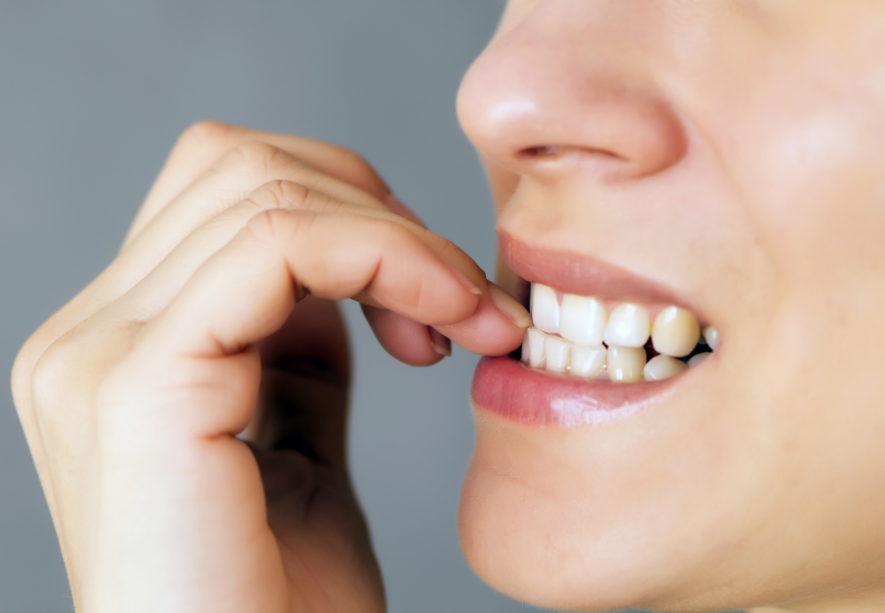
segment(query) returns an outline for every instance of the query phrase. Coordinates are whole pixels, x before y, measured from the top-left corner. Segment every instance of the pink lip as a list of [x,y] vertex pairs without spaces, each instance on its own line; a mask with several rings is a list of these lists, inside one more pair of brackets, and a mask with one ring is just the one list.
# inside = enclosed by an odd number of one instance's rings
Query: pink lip
[[495,414],[522,425],[541,427],[549,426],[570,428],[611,422],[628,417],[663,400],[680,377],[663,381],[620,385],[605,381],[586,381],[568,378],[530,369],[518,361],[507,357],[484,357],[475,371],[471,392],[471,398],[475,407]]
[[679,298],[667,287],[639,276],[620,267],[586,255],[565,251],[554,250],[532,246],[516,238],[503,229],[499,229],[498,234],[502,255],[512,270],[526,281],[543,283],[565,293],[595,296],[623,300],[635,300],[641,302],[671,304],[696,310]]

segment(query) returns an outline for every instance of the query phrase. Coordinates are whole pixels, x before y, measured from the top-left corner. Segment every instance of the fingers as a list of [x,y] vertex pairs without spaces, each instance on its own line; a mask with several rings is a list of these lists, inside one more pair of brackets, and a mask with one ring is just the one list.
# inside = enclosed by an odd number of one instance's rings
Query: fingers
[[139,234],[162,209],[209,169],[226,153],[247,143],[265,143],[286,152],[317,171],[351,185],[379,199],[384,199],[390,192],[388,186],[368,163],[355,153],[344,148],[307,138],[251,130],[218,122],[207,121],[194,124],[181,135],[147,197],[126,238],[126,245]]
[[451,354],[451,342],[428,326],[409,319],[391,311],[367,305],[362,305],[363,312],[377,339],[384,349],[398,360],[413,366],[427,366],[438,363],[444,357]]
[[350,376],[350,362],[345,329],[337,303],[308,296],[297,305],[281,330],[258,344],[264,366],[257,412],[245,435],[260,448],[266,451],[288,450],[297,451],[327,466],[335,466],[346,472],[345,443],[346,417]]
[[[390,194],[386,185],[362,159],[347,150],[308,139],[254,132],[221,124],[206,123],[195,126],[182,137],[135,224],[131,241],[122,254],[90,287],[58,313],[42,330],[42,337],[35,344],[35,355],[62,333],[126,295],[119,306],[130,306],[132,320],[146,320],[164,308],[191,275],[209,256],[227,243],[255,212],[275,207],[323,211],[344,210],[403,224],[433,250],[467,284],[486,294],[485,275],[469,256],[448,241],[424,229],[417,217]],[[433,345],[444,350],[446,339],[434,331],[392,314],[369,316],[381,342],[395,356],[411,364],[429,364],[439,359]],[[470,350],[501,353],[521,342],[521,331],[485,305],[473,319],[492,331],[502,329],[508,332],[494,341],[475,334],[468,327],[453,330],[450,335]],[[310,198],[286,196],[286,189],[267,188],[271,197],[246,196],[269,178],[269,185],[299,184],[295,192],[315,194]],[[357,299],[379,307],[371,296],[360,294]],[[488,296],[483,296],[480,305],[490,304]]]
[[452,324],[435,326],[439,332],[467,350],[480,355],[496,356],[507,355],[516,349],[523,341],[526,329],[531,325],[531,319],[527,311],[516,301],[493,283],[489,281],[487,285],[487,291],[482,294],[476,310],[467,318]]
[[[475,310],[478,300],[424,242],[400,224],[348,214],[274,210],[257,215],[235,239],[201,266],[167,308],[143,328],[137,344],[140,364],[155,364],[185,372],[199,372],[203,363],[219,370],[225,359],[237,359],[241,352],[274,333],[285,323],[298,297],[307,292],[320,298],[341,299],[363,291],[379,304],[425,324],[451,323],[469,316]],[[178,419],[197,435],[209,437],[237,432],[250,422],[255,406],[248,402],[223,402],[212,412],[202,412],[191,419]],[[187,411],[189,403],[164,402],[165,411]]]
[[[149,319],[165,307],[180,290],[191,276],[210,256],[230,242],[234,237],[253,217],[262,212],[277,209],[311,212],[325,214],[336,213],[383,221],[398,225],[411,232],[436,253],[466,284],[481,287],[484,283],[484,274],[468,256],[444,239],[385,210],[357,206],[341,202],[299,184],[283,181],[273,181],[261,187],[237,206],[206,222],[183,241],[151,272],[114,306],[123,318],[133,318],[132,309],[138,312],[136,319]],[[373,297],[361,292],[356,299],[378,306]]]
[[[122,318],[149,319],[161,311],[180,290],[191,276],[210,256],[228,243],[256,212],[279,208],[328,214],[352,215],[396,224],[411,232],[436,254],[462,282],[480,292],[480,308],[461,325],[440,330],[444,334],[468,350],[489,355],[502,355],[510,352],[521,343],[528,316],[524,309],[494,285],[486,286],[484,274],[466,254],[448,241],[387,211],[342,203],[296,184],[285,182],[272,182],[257,191],[246,201],[205,224],[183,242],[145,279],[115,306]],[[446,351],[447,340],[424,326],[392,313],[384,313],[376,309],[367,311],[369,321],[382,345],[396,358],[413,365],[428,365],[437,362]],[[355,298],[374,307],[385,306],[377,302],[377,298],[362,291]]]
[[228,245],[208,260],[195,274],[163,313],[145,327],[141,340],[150,351],[202,360],[235,355],[278,330],[288,317],[297,299],[306,293],[322,298],[341,299],[364,292],[380,305],[424,324],[437,325],[457,322],[470,316],[476,309],[479,299],[431,248],[405,227],[390,221],[340,213],[273,210],[257,215]]
[[[296,182],[337,199],[365,207],[387,211],[387,205],[363,188],[383,197],[387,195],[387,187],[365,161],[347,150],[308,139],[255,132],[212,123],[196,125],[183,136],[155,189],[145,210],[150,214],[140,214],[127,245],[115,261],[88,287],[56,314],[42,329],[32,345],[36,355],[63,333],[122,296],[143,279],[179,244],[203,224],[221,216],[268,181],[285,180]],[[266,142],[248,141],[252,137],[265,139],[297,152],[332,174],[322,172],[281,148]],[[180,192],[172,202],[161,207],[155,206],[160,193]],[[240,142],[240,146],[231,150],[230,145]],[[212,150],[212,156],[204,155],[206,150]]]
[[286,181],[299,184],[308,189],[323,193],[339,201],[380,210],[388,210],[386,205],[373,196],[352,185],[320,172],[283,150],[265,143],[251,142],[229,151],[151,219],[129,244],[121,255],[117,267],[125,270],[129,277],[136,277],[140,271],[152,268],[180,242],[196,228],[241,202],[262,186],[272,181]]

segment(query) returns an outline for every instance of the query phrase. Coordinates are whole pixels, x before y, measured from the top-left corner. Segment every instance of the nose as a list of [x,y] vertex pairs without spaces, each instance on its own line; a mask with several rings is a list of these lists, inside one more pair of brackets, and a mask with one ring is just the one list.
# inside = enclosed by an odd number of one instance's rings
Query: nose
[[577,171],[603,181],[634,179],[665,172],[686,155],[687,141],[684,127],[656,81],[655,18],[649,2],[630,0],[539,0],[532,9],[512,20],[506,15],[494,40],[474,63],[463,80],[458,97],[458,114],[463,129],[484,158],[516,173],[549,178],[559,174]]

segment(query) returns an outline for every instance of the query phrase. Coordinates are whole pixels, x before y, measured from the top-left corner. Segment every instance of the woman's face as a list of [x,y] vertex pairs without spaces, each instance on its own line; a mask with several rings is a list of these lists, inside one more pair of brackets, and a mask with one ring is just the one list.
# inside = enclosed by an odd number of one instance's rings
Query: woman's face
[[627,300],[654,313],[671,304],[685,308],[719,331],[720,345],[711,358],[662,383],[617,383],[535,372],[508,359],[484,361],[473,385],[478,444],[462,494],[461,537],[466,557],[482,578],[510,596],[551,608],[600,610],[631,606],[677,610],[708,610],[778,603],[800,611],[835,602],[842,608],[885,589],[885,367],[881,354],[885,330],[885,5],[879,0],[510,0],[497,35],[466,76],[458,99],[461,123],[485,160],[495,195],[504,257],[498,280],[513,292],[520,292],[520,279],[545,284],[562,295],[598,297],[608,310]]

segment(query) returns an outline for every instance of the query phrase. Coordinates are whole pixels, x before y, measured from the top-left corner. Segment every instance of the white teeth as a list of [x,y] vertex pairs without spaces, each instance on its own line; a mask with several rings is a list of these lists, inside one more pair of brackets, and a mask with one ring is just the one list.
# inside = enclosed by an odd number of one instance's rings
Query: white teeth
[[561,308],[560,333],[563,337],[577,344],[592,347],[602,345],[607,317],[605,308],[598,300],[588,297],[566,294],[563,298]]
[[703,329],[703,335],[707,345],[714,351],[718,349],[719,343],[719,334],[717,329],[711,326],[710,326]]
[[708,358],[712,355],[709,351],[704,353],[700,353],[692,357],[688,362],[688,366],[692,367],[696,366]]
[[686,310],[671,305],[661,311],[655,320],[652,332],[652,339],[655,350],[664,355],[675,357],[683,357],[691,353],[698,343],[700,335],[700,329],[698,321],[694,314]]
[[560,309],[555,292],[552,288],[537,283],[532,285],[531,306],[531,312],[534,326],[547,333],[556,334],[560,332]]
[[544,346],[547,372],[564,373],[568,371],[571,361],[571,354],[572,344],[568,341],[562,338],[554,336],[547,336],[544,341]]
[[545,334],[536,328],[529,328],[527,332],[523,350],[523,361],[527,360],[528,365],[532,368],[539,369],[545,365]]
[[572,374],[586,378],[594,378],[598,376],[606,366],[607,358],[607,350],[604,346],[590,347],[577,345],[572,348],[571,369]]
[[631,383],[638,382],[643,380],[643,370],[646,363],[646,353],[644,349],[640,347],[630,347],[610,346],[608,352],[608,369],[609,375],[612,381],[620,383]]
[[650,381],[659,381],[668,379],[684,371],[688,366],[685,362],[665,355],[658,355],[648,362],[643,369],[645,380]]
[[650,334],[650,322],[647,310],[642,306],[626,303],[620,305],[611,313],[604,334],[604,340],[607,345],[612,346],[635,348],[643,347],[648,341]]
[[531,344],[532,338],[532,333],[533,327],[526,330],[521,348],[521,360],[525,365],[530,365]]
[[[522,361],[531,368],[588,379],[606,378],[615,383],[633,383],[643,381],[659,381],[671,378],[710,357],[711,353],[700,353],[687,360],[681,359],[707,344],[712,352],[719,347],[719,333],[714,327],[706,327],[701,331],[697,317],[689,311],[673,306],[665,306],[656,317],[653,327],[646,307],[630,303],[621,303],[609,315],[600,299],[563,293],[561,303],[554,288],[540,284],[532,284],[531,313],[534,325],[527,330],[522,349]],[[648,361],[645,347],[650,338],[658,355]]]

